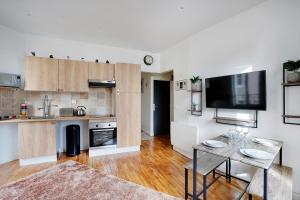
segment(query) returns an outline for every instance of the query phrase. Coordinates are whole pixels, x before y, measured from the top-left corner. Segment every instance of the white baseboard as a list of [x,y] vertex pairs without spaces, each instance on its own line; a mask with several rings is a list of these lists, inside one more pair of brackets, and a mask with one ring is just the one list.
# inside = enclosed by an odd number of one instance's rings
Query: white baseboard
[[300,193],[295,193],[294,191],[293,196],[293,200],[300,200]]
[[142,129],[141,130],[141,131],[146,133],[146,134],[150,135],[150,131]]
[[90,149],[89,152],[89,157],[101,156],[114,154],[123,153],[131,152],[140,151],[140,146],[131,146],[133,147],[128,147],[114,148],[116,147],[112,148],[96,149]]
[[153,138],[154,134],[155,133],[151,133],[149,130],[145,130],[143,129],[141,130],[150,136],[152,136]]
[[19,159],[19,162],[20,166],[30,165],[43,163],[50,162],[56,162],[57,160],[57,155],[54,155],[50,156],[38,157],[27,159]]

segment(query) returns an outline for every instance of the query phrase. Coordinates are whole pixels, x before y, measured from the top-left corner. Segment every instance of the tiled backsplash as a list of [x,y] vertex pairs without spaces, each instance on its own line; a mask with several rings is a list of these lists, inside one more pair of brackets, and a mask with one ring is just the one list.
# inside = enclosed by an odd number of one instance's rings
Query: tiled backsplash
[[23,91],[12,89],[0,88],[0,116],[16,114],[19,114],[20,109],[20,105],[22,98],[23,94],[24,95]]
[[106,88],[94,88],[90,89],[88,95],[77,93],[69,93],[47,92],[26,92],[18,90],[4,89],[0,89],[0,115],[4,115],[19,114],[20,103],[22,103],[24,98],[25,98],[29,108],[29,115],[38,116],[42,116],[44,110],[38,110],[39,107],[40,109],[43,105],[43,100],[46,94],[52,100],[51,115],[59,116],[59,108],[68,108],[72,107],[75,108],[80,105],[84,105],[87,109],[86,111],[88,115],[95,115],[112,114],[114,113],[113,104],[112,89]]

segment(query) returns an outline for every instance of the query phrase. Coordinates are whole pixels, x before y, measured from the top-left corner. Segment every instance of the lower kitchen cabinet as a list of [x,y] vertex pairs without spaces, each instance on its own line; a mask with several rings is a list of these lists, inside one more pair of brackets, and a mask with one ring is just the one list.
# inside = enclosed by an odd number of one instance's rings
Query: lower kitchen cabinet
[[117,127],[117,145],[118,147],[122,147],[139,146],[141,143],[141,94],[139,93],[124,93],[120,92],[116,94],[116,105]]
[[51,121],[45,122],[29,122],[19,123],[18,126],[19,153],[19,159],[29,159],[38,157],[51,156],[56,155],[56,123]]

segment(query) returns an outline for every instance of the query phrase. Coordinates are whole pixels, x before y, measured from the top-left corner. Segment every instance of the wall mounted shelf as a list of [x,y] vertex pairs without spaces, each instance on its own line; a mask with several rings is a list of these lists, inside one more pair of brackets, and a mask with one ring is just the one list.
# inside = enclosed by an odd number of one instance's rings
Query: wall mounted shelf
[[202,79],[199,79],[199,88],[201,89],[198,89],[186,90],[191,93],[191,105],[190,109],[187,110],[192,113],[191,114],[191,115],[198,116],[202,116]]
[[298,83],[282,83],[283,86],[287,87],[296,86],[300,86],[300,82],[296,82]]
[[216,123],[229,125],[233,125],[246,127],[253,128],[257,128],[258,121],[257,119],[258,115],[258,111],[256,109],[253,118],[254,119],[243,119],[239,118],[227,117],[218,116],[218,108],[216,108],[216,113],[215,117],[212,118],[216,120]]
[[283,88],[283,113],[282,115],[283,119],[283,123],[286,124],[296,125],[300,125],[300,121],[299,123],[293,122],[288,122],[287,119],[300,119],[300,115],[290,115],[286,113],[286,91],[288,87],[291,87],[300,86],[300,82],[292,83],[288,83],[286,80],[286,71],[287,70],[283,69],[283,83],[281,84]]
[[292,115],[282,115],[282,117],[291,118],[300,118],[300,116]]

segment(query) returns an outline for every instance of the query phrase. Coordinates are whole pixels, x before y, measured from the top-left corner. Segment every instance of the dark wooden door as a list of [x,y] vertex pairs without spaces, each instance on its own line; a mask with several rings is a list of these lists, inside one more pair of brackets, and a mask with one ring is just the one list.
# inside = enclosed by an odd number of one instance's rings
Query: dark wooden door
[[169,135],[170,133],[170,82],[168,81],[163,81],[155,80],[154,83],[154,134],[157,135],[162,135],[160,134]]

